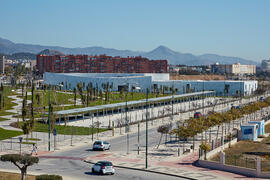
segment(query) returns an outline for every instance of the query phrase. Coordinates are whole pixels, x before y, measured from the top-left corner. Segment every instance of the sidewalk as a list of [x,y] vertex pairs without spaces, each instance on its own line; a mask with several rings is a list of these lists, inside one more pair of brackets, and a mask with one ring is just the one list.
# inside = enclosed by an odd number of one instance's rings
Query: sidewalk
[[127,155],[123,153],[119,152],[105,152],[94,156],[90,156],[85,159],[85,162],[94,163],[101,160],[105,160],[112,161],[115,167],[126,168],[138,170],[169,174],[173,176],[177,176],[181,177],[182,176],[194,179],[207,180],[216,179],[220,180],[233,179],[237,178],[238,179],[255,179],[253,178],[248,178],[244,176],[222,171],[208,169],[204,168],[200,168],[193,165],[193,164],[198,158],[198,152],[192,153],[187,154],[189,155],[184,155],[180,157],[161,158],[160,160],[152,160],[150,156],[148,163],[148,167],[149,168],[145,169],[145,153],[138,156],[133,152]]

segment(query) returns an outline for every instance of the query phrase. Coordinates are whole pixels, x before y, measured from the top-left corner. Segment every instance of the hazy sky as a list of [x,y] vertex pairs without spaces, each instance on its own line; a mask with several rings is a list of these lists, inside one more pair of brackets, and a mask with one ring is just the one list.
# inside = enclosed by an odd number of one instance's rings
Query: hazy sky
[[232,56],[236,56],[258,61],[270,58],[270,0],[188,0],[184,1],[180,0],[164,0],[160,1],[156,0],[0,0],[0,37],[8,39],[15,42],[48,45],[56,45],[70,47],[101,46],[109,48],[137,50],[142,51],[149,51],[160,45],[164,45],[176,51],[187,53],[192,53],[196,55],[207,53],[215,53],[221,55]]

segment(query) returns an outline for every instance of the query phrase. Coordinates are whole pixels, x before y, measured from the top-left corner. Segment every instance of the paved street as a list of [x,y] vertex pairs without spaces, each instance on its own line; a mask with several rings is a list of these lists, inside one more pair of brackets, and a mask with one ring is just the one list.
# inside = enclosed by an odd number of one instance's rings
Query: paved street
[[[41,142],[39,150],[40,152],[40,160],[39,164],[29,168],[29,172],[32,173],[43,174],[41,173],[58,174],[64,176],[65,178],[76,179],[112,179],[110,178],[120,179],[174,179],[174,177],[143,172],[125,169],[117,168],[117,172],[115,176],[101,176],[90,173],[90,164],[83,162],[83,160],[88,159],[98,160],[103,158],[104,152],[97,151],[92,151],[92,145],[91,136],[79,137],[74,137],[73,146],[70,146],[70,140],[58,139],[59,150],[55,152],[49,153],[42,150],[47,150],[47,142]],[[174,162],[169,162],[161,165],[166,172],[170,171],[176,174],[180,174],[184,176],[199,179],[226,179],[233,176],[226,174],[225,176],[221,173],[216,173],[198,170],[190,165],[186,166],[181,165],[179,168],[179,163],[175,160],[179,159],[180,161],[183,156],[177,157],[177,153],[174,146],[170,156],[175,159]],[[99,134],[99,139],[108,140],[112,146],[110,151],[105,152],[111,154],[112,157],[120,157],[116,161],[121,159],[125,161],[126,156],[121,156],[127,152],[127,137],[124,133],[124,128],[122,128],[122,135],[120,135],[119,129],[115,131],[115,135],[113,138],[110,131]],[[166,117],[166,118],[155,120],[154,123],[149,122],[149,139],[148,143],[150,151],[154,149],[158,143],[160,135],[156,130],[159,125],[170,121],[170,117]],[[130,158],[126,162],[122,162],[122,164],[129,163],[130,160],[135,160],[139,162],[134,155],[137,149],[137,125],[131,125],[131,132],[129,136],[129,146]],[[139,165],[141,169],[144,165],[144,158],[143,154],[145,150],[145,123],[141,123],[140,134],[140,144],[142,152],[139,153],[142,154]],[[0,162],[0,169],[12,169],[17,170],[16,167],[8,163]],[[216,111],[223,111],[229,108],[229,107],[222,104],[216,107]],[[184,114],[182,112],[182,121],[193,114],[188,112]],[[156,168],[154,165],[150,155],[149,169]],[[38,133],[37,136],[40,137],[42,136],[47,137],[47,133]],[[200,135],[197,135],[198,141],[195,147],[199,145],[200,139]],[[24,148],[25,152],[29,152],[30,149]],[[168,167],[172,166],[171,170],[165,168]],[[164,156],[164,160],[165,162],[168,158]],[[250,100],[242,100],[246,103]],[[206,112],[212,108],[206,109]],[[175,119],[177,119],[177,115],[175,115]],[[15,151],[18,152],[18,147]],[[59,136],[62,138],[66,136]],[[11,120],[15,122],[15,119]],[[166,151],[168,151],[168,146]]]

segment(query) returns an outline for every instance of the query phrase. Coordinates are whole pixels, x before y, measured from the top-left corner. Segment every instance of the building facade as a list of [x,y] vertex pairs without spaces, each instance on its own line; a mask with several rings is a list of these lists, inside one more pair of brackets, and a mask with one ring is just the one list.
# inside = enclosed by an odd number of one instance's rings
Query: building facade
[[121,57],[117,56],[115,57],[103,55],[96,56],[80,55],[69,55],[65,56],[57,55],[53,56],[43,55],[37,55],[37,69],[41,75],[45,72],[66,73],[167,73],[167,60],[151,60],[139,56],[137,57]]
[[0,56],[0,74],[4,74],[5,70],[4,72],[5,66],[5,56]]
[[270,60],[262,60],[261,67],[262,71],[266,72],[270,72]]
[[160,92],[160,89],[166,87],[167,91],[164,93],[171,93],[169,89],[173,87],[177,89],[177,94],[182,94],[195,92],[206,91],[210,90],[215,91],[217,96],[239,96],[241,93],[241,96],[249,95],[253,94],[256,90],[258,86],[257,81],[229,81],[215,80],[211,81],[201,80],[169,80],[169,73],[135,73],[131,74],[119,73],[45,73],[43,77],[45,84],[58,85],[63,85],[63,88],[72,89],[79,83],[83,83],[85,88],[90,82],[94,88],[95,87],[102,88],[102,84],[109,83],[112,87],[111,91],[119,91],[123,86],[127,86],[130,91],[133,86],[138,87],[142,92],[146,92],[146,88],[147,89]]
[[243,74],[255,74],[256,72],[256,66],[254,65],[241,65],[240,63],[232,64],[220,64],[216,63],[216,64],[211,65],[211,72],[214,73],[218,73],[225,74],[223,73],[230,74],[234,74],[238,75]]

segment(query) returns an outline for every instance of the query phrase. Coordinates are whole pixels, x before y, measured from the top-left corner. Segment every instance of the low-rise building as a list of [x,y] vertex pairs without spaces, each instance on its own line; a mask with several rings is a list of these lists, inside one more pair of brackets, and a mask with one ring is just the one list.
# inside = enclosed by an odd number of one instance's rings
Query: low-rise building
[[262,71],[266,72],[270,72],[270,60],[262,60],[261,67]]
[[4,74],[5,70],[5,56],[0,56],[0,74]]
[[45,73],[43,77],[44,77],[44,83],[46,84],[57,85],[61,84],[65,88],[69,89],[73,89],[79,83],[83,83],[85,88],[90,82],[92,85],[92,87],[97,87],[101,89],[103,84],[109,83],[112,91],[117,91],[121,90],[124,86],[128,86],[128,89],[131,90],[132,86],[139,87],[140,90],[144,92],[148,89],[152,91],[159,92],[163,91],[164,88],[167,93],[171,93],[170,87],[177,89],[177,94],[181,94],[195,92],[212,90],[215,91],[217,96],[242,96],[249,95],[253,94],[256,90],[258,86],[256,81],[237,81],[215,80],[205,81],[207,80],[169,80],[169,73],[136,73],[132,74],[118,73]]
[[254,65],[241,65],[240,63],[232,64],[222,64],[216,63],[212,65],[211,66],[211,72],[214,73],[225,74],[223,73],[230,74],[234,74],[238,75],[245,74],[255,74],[256,72],[256,66]]

